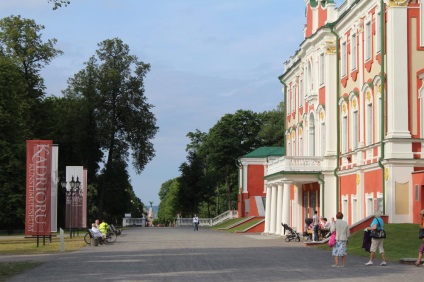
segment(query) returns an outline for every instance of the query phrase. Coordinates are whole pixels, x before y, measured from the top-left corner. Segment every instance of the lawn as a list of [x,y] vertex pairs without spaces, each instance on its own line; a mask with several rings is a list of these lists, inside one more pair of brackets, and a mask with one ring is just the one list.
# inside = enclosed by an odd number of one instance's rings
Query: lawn
[[[418,248],[422,242],[418,237],[419,224],[385,224],[385,228],[387,235],[387,237],[384,242],[385,256],[388,261],[398,261],[402,258],[416,258],[418,255]],[[352,255],[368,257],[369,253],[365,251],[362,247],[363,235],[363,231],[359,231],[349,237],[348,246],[348,255]],[[326,245],[317,246],[317,248],[332,250]],[[375,257],[379,258],[378,253]]]

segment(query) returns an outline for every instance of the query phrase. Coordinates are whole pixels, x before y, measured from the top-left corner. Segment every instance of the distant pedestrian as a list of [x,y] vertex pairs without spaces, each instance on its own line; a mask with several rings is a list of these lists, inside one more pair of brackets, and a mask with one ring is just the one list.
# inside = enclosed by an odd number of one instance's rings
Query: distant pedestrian
[[194,231],[198,231],[199,220],[196,214],[195,214],[193,218],[193,221]]
[[315,209],[313,217],[313,242],[318,241],[318,237],[319,221],[318,213]]
[[[423,255],[424,249],[424,238],[422,238],[422,243],[420,247],[419,248],[417,261],[415,262],[415,266],[420,266],[421,264],[421,260]],[[421,221],[420,228],[424,229],[424,210],[421,210],[420,214],[421,216]],[[423,265],[424,267],[424,264]]]
[[[369,261],[364,265],[369,266],[373,265],[373,261],[375,254],[375,253],[378,249],[382,259],[380,266],[385,266],[387,265],[384,253],[384,248],[383,246],[384,242],[384,238],[372,238],[371,240],[370,255]],[[374,219],[371,224],[370,227],[367,227],[366,230],[384,230],[384,222],[381,217],[381,212],[377,210],[374,214]]]
[[[335,265],[332,267],[345,267],[346,264],[347,248],[346,248],[350,234],[349,228],[347,222],[342,220],[344,216],[342,212],[338,212],[336,216],[336,221],[331,224],[330,233],[336,232],[336,242],[333,247],[332,252],[333,257],[334,255],[335,261]],[[342,257],[342,261],[341,263],[339,257]]]

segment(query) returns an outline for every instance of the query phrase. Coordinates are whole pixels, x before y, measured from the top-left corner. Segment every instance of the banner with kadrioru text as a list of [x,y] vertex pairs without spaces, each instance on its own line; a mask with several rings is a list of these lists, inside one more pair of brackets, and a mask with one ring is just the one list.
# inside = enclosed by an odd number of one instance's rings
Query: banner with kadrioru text
[[51,231],[51,188],[52,154],[52,140],[27,140],[26,144],[27,148],[26,161],[26,206],[25,229],[25,235],[49,235]]

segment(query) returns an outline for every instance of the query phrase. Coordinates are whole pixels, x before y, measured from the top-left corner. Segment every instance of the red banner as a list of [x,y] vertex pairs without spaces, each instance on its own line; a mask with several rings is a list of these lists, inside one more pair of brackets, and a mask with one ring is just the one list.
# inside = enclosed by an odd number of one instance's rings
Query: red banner
[[25,230],[25,235],[50,235],[51,229],[51,182],[52,160],[52,140],[27,140],[26,171],[26,207]]

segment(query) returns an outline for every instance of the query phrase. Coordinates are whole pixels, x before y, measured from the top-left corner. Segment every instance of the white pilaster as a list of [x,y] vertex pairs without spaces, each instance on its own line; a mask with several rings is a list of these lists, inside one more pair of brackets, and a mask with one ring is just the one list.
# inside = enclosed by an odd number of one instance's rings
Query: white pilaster
[[282,218],[283,222],[288,224],[290,226],[292,225],[290,221],[290,184],[286,184],[285,182],[283,189],[283,205]]
[[277,188],[277,203],[276,220],[275,225],[276,223],[276,234],[282,234],[282,227],[281,222],[282,224],[282,213],[283,195],[283,184],[280,182],[279,181]]
[[265,222],[264,233],[266,234],[270,233],[270,226],[271,208],[271,196],[272,198],[271,186],[268,185],[266,188],[266,203],[265,218]]
[[323,156],[332,155],[336,155],[337,147],[337,138],[331,138],[331,136],[336,136],[338,124],[334,122],[337,118],[337,113],[338,109],[337,105],[334,101],[338,101],[338,95],[336,87],[337,83],[337,59],[336,46],[337,42],[335,37],[327,37],[325,42],[329,42],[327,48],[325,59],[325,66],[326,64],[325,73],[325,85],[326,89],[325,100],[325,104],[326,108],[325,113],[325,133],[326,137],[325,140],[325,152],[323,152]]
[[270,225],[270,234],[275,234],[276,228],[276,217],[277,199],[277,186],[274,184],[273,183],[271,190],[271,206]]
[[408,50],[407,15],[407,5],[403,6],[393,6],[388,8],[387,15],[387,39],[386,41],[387,47],[387,114],[388,119],[387,138],[411,138],[408,128],[408,103],[409,99],[408,94]]

